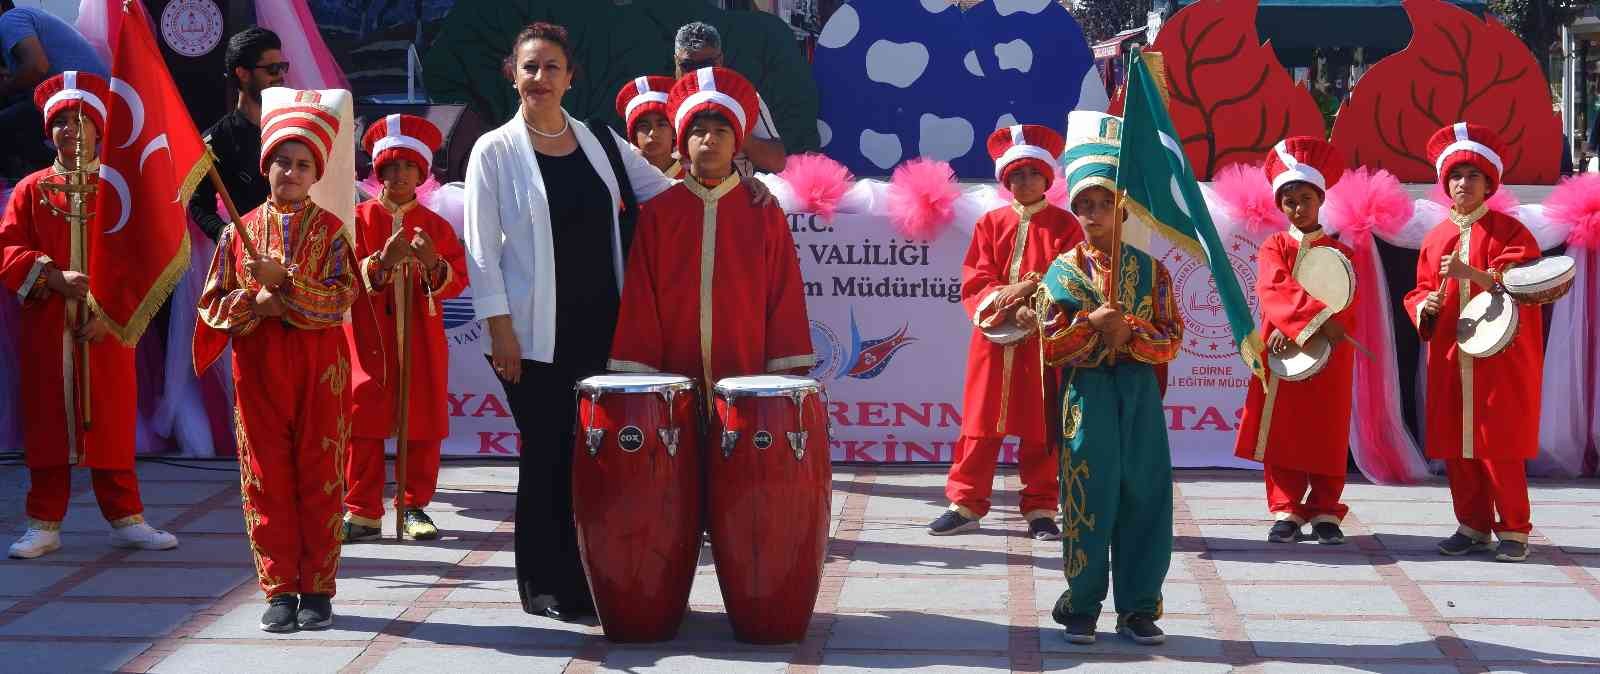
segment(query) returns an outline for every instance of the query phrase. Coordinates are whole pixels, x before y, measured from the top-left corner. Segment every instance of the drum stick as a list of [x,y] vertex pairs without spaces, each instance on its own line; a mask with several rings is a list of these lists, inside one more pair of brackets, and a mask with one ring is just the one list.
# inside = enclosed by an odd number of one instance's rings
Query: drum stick
[[1344,339],[1346,340],[1366,357],[1369,359],[1376,359],[1375,355],[1366,347],[1352,337],[1346,335]]

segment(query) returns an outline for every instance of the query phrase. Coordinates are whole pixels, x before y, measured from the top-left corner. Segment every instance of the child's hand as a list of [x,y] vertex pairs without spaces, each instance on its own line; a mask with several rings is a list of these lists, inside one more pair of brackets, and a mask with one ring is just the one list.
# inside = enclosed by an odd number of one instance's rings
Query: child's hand
[[61,271],[52,266],[49,269],[46,284],[49,289],[70,299],[81,300],[87,297],[89,290],[89,281],[87,275],[72,271]]
[[425,269],[432,268],[439,258],[433,241],[425,231],[419,227],[414,229],[415,234],[410,241],[410,251],[422,264]]
[[76,331],[75,337],[80,341],[91,343],[98,342],[110,333],[109,325],[99,314],[92,314]]
[[1442,304],[1440,293],[1436,291],[1429,294],[1423,302],[1421,306],[1421,315],[1424,319],[1433,317],[1439,314]]
[[741,181],[747,186],[751,194],[751,204],[760,207],[770,204],[777,204],[776,199],[764,183],[760,180],[752,178]]
[[385,270],[391,269],[402,262],[408,257],[412,255],[412,248],[411,241],[405,236],[406,232],[402,229],[395,232],[386,242],[379,262]]
[[255,295],[254,310],[257,315],[265,317],[275,317],[282,316],[285,312],[285,307],[282,300],[269,289],[264,288]]
[[263,286],[267,288],[273,288],[279,285],[287,276],[287,269],[280,263],[267,257],[259,257],[245,263],[246,270]]
[[1287,350],[1290,341],[1285,334],[1278,330],[1274,329],[1267,339],[1266,346],[1268,347],[1269,353],[1280,354]]
[[1121,311],[1110,305],[1103,305],[1091,311],[1088,318],[1092,327],[1103,333],[1107,332],[1117,324],[1123,323]]

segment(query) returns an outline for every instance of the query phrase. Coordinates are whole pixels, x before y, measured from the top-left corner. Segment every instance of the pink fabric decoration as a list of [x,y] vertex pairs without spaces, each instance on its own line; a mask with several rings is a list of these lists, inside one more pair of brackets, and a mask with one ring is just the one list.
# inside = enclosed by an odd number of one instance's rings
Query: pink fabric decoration
[[1545,216],[1551,223],[1570,227],[1567,240],[1570,245],[1582,248],[1593,249],[1600,246],[1600,174],[1586,173],[1564,180],[1551,192],[1543,204]]
[[1322,223],[1341,234],[1341,240],[1354,250],[1353,264],[1358,286],[1352,336],[1374,353],[1371,359],[1359,353],[1354,361],[1353,398],[1350,443],[1357,464],[1365,476],[1380,484],[1411,484],[1429,477],[1428,465],[1404,422],[1392,320],[1393,315],[1386,276],[1378,255],[1373,234],[1394,235],[1412,218],[1413,203],[1398,181],[1389,172],[1362,167],[1348,172],[1329,190],[1321,214]]
[[1342,179],[1329,189],[1326,202],[1321,211],[1322,223],[1346,237],[1344,241],[1352,246],[1362,242],[1375,234],[1390,238],[1400,232],[1413,215],[1413,202],[1397,179],[1387,171],[1359,167],[1345,173]]
[[841,199],[853,185],[854,177],[846,167],[824,155],[815,152],[788,157],[786,168],[778,175],[787,181],[797,200],[798,211],[817,214],[826,222],[831,224]]
[[[1502,185],[1495,193],[1490,196],[1487,201],[1490,210],[1505,214],[1510,214],[1512,209],[1521,204],[1513,192]],[[1436,203],[1449,207],[1453,203],[1441,184],[1434,183],[1430,189],[1428,198]]]
[[257,24],[278,34],[282,42],[284,58],[293,64],[286,78],[288,86],[297,89],[351,89],[348,80],[323,40],[319,29],[306,0],[287,0],[276,2],[255,2]]
[[109,41],[111,11],[120,10],[120,3],[115,0],[80,0],[75,27],[95,51],[103,63],[109,64],[113,62]]
[[1277,207],[1271,186],[1260,164],[1232,164],[1218,171],[1210,186],[1220,199],[1220,204],[1226,212],[1224,220],[1233,222],[1235,231],[1228,233],[1244,235],[1254,240],[1258,240],[1271,233],[1283,230],[1289,225],[1288,219]]
[[929,240],[936,238],[950,225],[955,202],[962,195],[951,166],[946,162],[922,158],[917,158],[900,165],[892,174],[888,191],[888,215],[895,229],[909,238]]

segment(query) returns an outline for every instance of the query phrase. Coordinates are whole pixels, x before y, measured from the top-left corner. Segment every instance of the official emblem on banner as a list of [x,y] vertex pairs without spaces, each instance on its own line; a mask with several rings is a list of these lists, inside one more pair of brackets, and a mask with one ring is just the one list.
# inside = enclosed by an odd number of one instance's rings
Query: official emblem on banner
[[163,40],[174,52],[189,57],[198,57],[209,53],[220,43],[224,30],[223,14],[214,0],[174,0],[166,5],[161,14],[160,27]]
[[[1186,326],[1183,350],[1190,355],[1207,360],[1227,360],[1237,357],[1238,352],[1216,282],[1206,262],[1175,245],[1160,260],[1171,275],[1177,302]],[[1230,265],[1241,287],[1254,288],[1257,245],[1244,237],[1234,236],[1226,245]],[[1258,299],[1254,292],[1246,295],[1251,315],[1259,314]]]

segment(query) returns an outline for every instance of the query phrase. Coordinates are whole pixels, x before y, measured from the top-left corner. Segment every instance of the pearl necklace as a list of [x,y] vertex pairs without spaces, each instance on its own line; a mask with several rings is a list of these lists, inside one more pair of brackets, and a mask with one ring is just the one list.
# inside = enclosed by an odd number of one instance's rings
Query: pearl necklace
[[539,136],[550,139],[560,138],[566,134],[569,129],[570,125],[563,114],[563,125],[560,130],[553,133],[547,133],[540,130],[524,117],[524,123],[529,131]]

